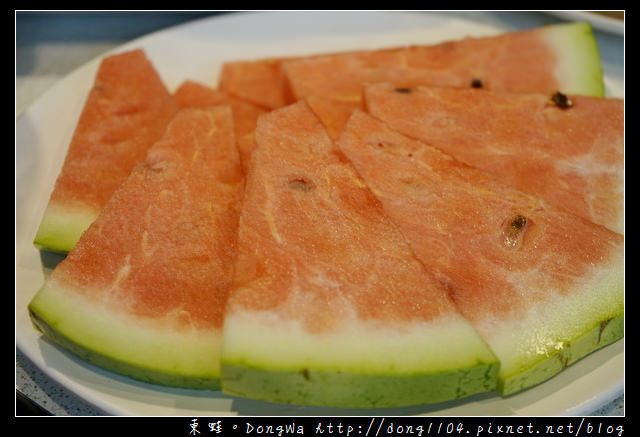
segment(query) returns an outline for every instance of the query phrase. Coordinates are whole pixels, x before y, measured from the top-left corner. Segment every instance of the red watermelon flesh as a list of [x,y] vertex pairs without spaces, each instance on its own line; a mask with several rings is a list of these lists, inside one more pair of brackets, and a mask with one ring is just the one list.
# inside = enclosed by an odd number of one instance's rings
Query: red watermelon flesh
[[345,102],[326,97],[314,95],[306,99],[306,101],[315,114],[322,122],[332,140],[338,139],[352,112],[356,109],[363,109],[362,102]]
[[220,90],[269,110],[275,109],[286,105],[289,100],[284,85],[284,78],[281,71],[281,63],[290,58],[268,58],[270,59],[232,61],[224,63],[222,68],[218,86]]
[[162,384],[200,388],[218,388],[220,340],[225,302],[231,285],[232,266],[244,180],[234,139],[231,111],[229,107],[217,107],[210,109],[184,108],[175,116],[162,139],[150,149],[144,162],[138,165],[109,201],[99,216],[64,260],[60,262],[29,305],[30,313],[36,325],[51,339],[91,362],[135,378]]
[[[328,54],[312,54],[300,56],[277,57],[252,60],[239,60],[225,62],[222,67],[218,84],[218,88],[226,93],[257,105],[268,110],[276,109],[294,102],[296,98],[292,96],[283,73],[282,65],[286,62],[304,59],[311,59]],[[352,53],[365,54],[369,51],[358,51],[356,52],[343,52],[342,54]]]
[[241,160],[245,169],[249,165],[251,153],[254,147],[254,132],[258,117],[268,111],[264,109],[240,98],[234,97],[225,92],[211,88],[194,81],[187,80],[180,85],[174,94],[177,104],[181,107],[204,107],[220,105],[229,105],[232,109],[234,127],[237,145]]
[[161,137],[169,121],[177,110],[175,102],[143,50],[139,49],[105,57],[102,61],[74,132],[63,166],[56,182],[35,240],[36,245],[47,250],[66,253],[72,248],[82,233],[96,217],[113,193],[129,174],[135,165],[143,159],[150,146]]
[[366,87],[365,100],[367,111],[401,133],[434,146],[468,164],[482,169],[520,190],[530,193],[557,207],[563,208],[619,233],[624,233],[624,101],[620,99],[579,96],[569,96],[573,106],[566,108],[560,107],[553,102],[550,95],[538,94],[509,94],[480,90],[464,90],[428,87],[419,87],[399,91],[392,84],[378,84]]
[[256,148],[248,178],[240,222],[233,286],[225,317],[223,345],[223,391],[232,394],[275,402],[350,407],[377,407],[441,401],[495,389],[495,360],[465,319],[459,316],[443,285],[424,270],[397,229],[383,213],[382,208],[345,157],[336,148],[318,119],[303,100],[260,117],[256,131]]
[[423,142],[406,137],[364,112],[356,111],[345,128],[338,144],[383,205],[385,211],[407,239],[416,255],[448,290],[457,307],[487,342],[501,362],[500,389],[504,395],[516,392],[545,380],[582,356],[623,336],[624,237],[582,218],[547,205],[543,201],[505,185],[487,173],[462,163]]

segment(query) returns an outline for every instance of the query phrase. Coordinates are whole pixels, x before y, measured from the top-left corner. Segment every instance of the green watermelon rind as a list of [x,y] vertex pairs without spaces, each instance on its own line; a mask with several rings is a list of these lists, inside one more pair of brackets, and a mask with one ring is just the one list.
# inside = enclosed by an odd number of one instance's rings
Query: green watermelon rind
[[220,390],[219,356],[220,352],[220,332],[215,330],[210,332],[181,331],[172,326],[170,320],[167,324],[152,322],[146,323],[139,317],[106,311],[104,304],[93,303],[86,299],[76,296],[59,285],[48,282],[39,291],[27,307],[33,324],[48,340],[84,360],[104,369],[147,383],[191,389],[201,389]]
[[[510,334],[518,338],[517,342],[507,340],[506,345],[511,345],[508,353],[505,347],[499,348],[500,341],[487,339],[494,352],[501,360],[501,369],[498,386],[500,394],[507,396],[537,385],[548,380],[573,363],[599,349],[618,340],[624,336],[624,268],[623,253],[612,256],[609,263],[594,271],[580,286],[585,287],[569,296],[559,297],[539,306],[535,313],[541,316],[529,316],[529,321],[543,316],[547,323],[543,324],[537,323],[529,324],[524,320],[525,331],[512,325]],[[513,344],[527,345],[523,350],[513,347]],[[517,355],[507,357],[506,353]],[[540,344],[540,338],[545,340]]]
[[584,335],[568,342],[566,347],[552,354],[547,358],[536,363],[524,372],[514,376],[501,379],[498,385],[500,393],[504,396],[512,395],[544,382],[561,372],[567,367],[595,351],[615,342],[624,336],[624,315],[609,319],[605,319]]
[[379,408],[408,406],[454,400],[496,390],[495,382],[499,367],[497,363],[490,364],[479,363],[475,366],[453,371],[421,374],[361,374],[350,372],[345,372],[302,369],[294,371],[278,370],[270,370],[249,366],[223,364],[222,377],[223,392],[230,395],[244,397],[277,403],[344,408]]
[[34,240],[34,244],[38,249],[56,253],[66,254],[75,246],[84,232],[98,216],[99,212],[92,208],[88,207],[72,207],[59,205],[50,201],[45,211]]
[[425,325],[408,324],[393,328],[383,327],[361,321],[347,324],[331,333],[309,333],[294,322],[272,324],[279,318],[274,315],[249,312],[227,316],[224,329],[221,364],[222,391],[227,394],[278,403],[348,408],[397,407],[447,401],[496,390],[499,363],[486,344],[463,318],[433,321]]
[[559,83],[559,91],[566,94],[583,95],[598,97],[605,97],[603,70],[598,44],[591,25],[585,21],[565,24],[547,26],[540,29],[539,34],[549,45],[556,55],[556,76]]

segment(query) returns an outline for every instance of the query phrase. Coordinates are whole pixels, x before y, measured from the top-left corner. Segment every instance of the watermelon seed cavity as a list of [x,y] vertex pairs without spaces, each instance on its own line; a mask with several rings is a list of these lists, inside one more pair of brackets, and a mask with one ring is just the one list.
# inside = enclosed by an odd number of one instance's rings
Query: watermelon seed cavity
[[513,248],[518,247],[521,243],[523,234],[528,222],[526,217],[519,214],[509,220],[503,231],[503,242],[506,247]]
[[310,191],[315,188],[315,185],[310,181],[305,178],[299,177],[289,179],[288,185],[290,189],[306,192]]
[[555,104],[557,106],[564,109],[569,108],[573,106],[573,103],[571,99],[567,96],[566,95],[559,92],[556,92],[556,93],[552,95],[551,99]]
[[481,80],[477,78],[473,78],[471,82],[471,87],[476,88],[482,88],[483,86],[483,84]]

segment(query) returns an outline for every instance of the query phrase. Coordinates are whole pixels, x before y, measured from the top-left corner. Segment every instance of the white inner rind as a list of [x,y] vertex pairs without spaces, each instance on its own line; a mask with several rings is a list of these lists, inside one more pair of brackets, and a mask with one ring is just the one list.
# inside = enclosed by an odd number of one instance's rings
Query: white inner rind
[[[592,29],[588,23],[574,23],[569,25],[557,26],[547,26],[541,30],[540,35],[556,54],[557,59],[556,68],[556,76],[563,89],[557,90],[568,94],[577,94],[604,97],[603,74],[598,47]],[[568,26],[573,26],[568,32]]]
[[504,320],[486,318],[475,325],[478,331],[488,343],[501,362],[500,377],[505,378],[523,372],[562,349],[570,346],[572,342],[598,326],[602,322],[612,318],[622,316],[624,311],[624,256],[621,250],[607,264],[593,269],[581,278],[577,278],[574,286],[569,291],[548,290],[551,297],[534,305],[516,319]]
[[496,359],[485,343],[466,320],[456,315],[427,322],[413,323],[408,322],[384,323],[352,319],[344,321],[342,325],[328,332],[311,333],[298,321],[283,317],[275,311],[256,311],[236,308],[230,309],[225,320],[222,353],[224,363],[282,371],[306,368],[317,370],[380,374],[428,373],[468,368],[483,363],[495,363]]
[[66,289],[54,280],[49,280],[38,293],[30,305],[30,309],[34,312],[58,333],[70,341],[93,353],[144,369],[182,376],[202,378],[218,378],[220,373],[220,355],[221,333],[219,329],[197,330],[176,326],[174,316],[153,319],[111,311],[108,307],[79,295],[71,290]]

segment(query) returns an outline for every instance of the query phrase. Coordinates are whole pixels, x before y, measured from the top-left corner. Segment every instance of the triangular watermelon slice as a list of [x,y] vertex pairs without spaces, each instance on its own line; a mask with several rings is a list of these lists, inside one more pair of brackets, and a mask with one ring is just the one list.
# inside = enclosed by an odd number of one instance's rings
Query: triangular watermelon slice
[[200,83],[191,80],[187,80],[181,84],[175,92],[174,96],[179,107],[206,107],[220,105],[229,105],[232,109],[234,126],[237,145],[243,167],[247,168],[249,164],[251,153],[254,147],[254,139],[253,135],[258,117],[268,111],[241,98],[232,96],[225,92],[208,87]]
[[624,237],[580,217],[553,208],[538,199],[503,184],[483,171],[466,165],[422,142],[406,137],[364,112],[356,111],[348,123],[338,144],[383,205],[385,211],[407,239],[417,257],[448,290],[457,307],[487,342],[500,361],[500,392],[507,395],[544,381],[585,355],[622,337],[624,309]]
[[483,169],[510,185],[539,197],[554,206],[563,208],[619,233],[624,233],[624,101],[620,99],[556,94],[556,100],[566,97],[566,105],[560,100],[555,104],[552,94],[508,94],[483,90],[422,87],[399,90],[392,84],[376,84],[365,88],[365,101],[367,111],[401,133],[423,141],[470,165]]
[[537,92],[548,94],[558,91],[566,93],[602,96],[604,92],[601,63],[596,41],[589,23],[568,23],[566,24],[550,25],[527,31],[509,32],[494,36],[462,39],[433,45],[412,46],[403,48],[353,53],[337,54],[282,62],[281,66],[290,94],[294,100],[317,96],[352,103],[361,102],[362,83],[392,82],[398,87],[412,87],[418,85],[464,88],[478,87],[505,92]]
[[28,306],[33,322],[50,339],[90,362],[144,381],[183,387],[204,388],[219,388],[219,359],[224,307],[231,283],[232,267],[244,179],[235,143],[230,107],[218,107],[210,109],[182,109],[172,120],[163,138],[150,149],[145,161],[136,167],[64,260],[59,263]]
[[304,100],[262,116],[257,123],[255,149],[240,220],[234,279],[225,317],[222,362],[223,391],[230,394],[275,402],[342,407],[375,407],[409,405],[455,399],[495,389],[497,368],[494,356],[468,322],[456,310],[445,286],[423,269],[405,240],[383,212],[379,203],[345,157],[336,148],[319,121]]
[[116,189],[126,178],[137,163],[143,159],[150,146],[161,137],[169,121],[177,110],[175,102],[142,49],[138,49],[105,57],[100,64],[93,86],[88,96],[74,132],[63,166],[57,180],[34,241],[36,246],[49,251],[65,253],[71,249],[98,214]]
[[275,109],[313,95],[358,106],[361,101],[361,85],[366,82],[391,81],[400,86],[430,85],[464,87],[482,85],[488,89],[516,92],[536,92],[550,93],[558,90],[568,93],[601,96],[605,93],[598,46],[589,23],[563,23],[520,32],[507,32],[498,36],[470,38],[429,45],[328,53],[319,53],[303,56],[231,61],[224,64],[219,84],[221,90],[269,109]]

